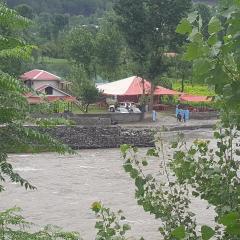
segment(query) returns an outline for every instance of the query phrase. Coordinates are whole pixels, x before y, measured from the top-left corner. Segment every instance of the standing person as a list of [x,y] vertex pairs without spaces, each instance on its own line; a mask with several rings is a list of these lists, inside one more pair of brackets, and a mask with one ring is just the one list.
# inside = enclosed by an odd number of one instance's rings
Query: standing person
[[182,121],[182,116],[180,112],[180,110],[177,115],[177,121],[180,122]]
[[186,121],[186,110],[183,110],[183,118],[182,116],[183,119],[184,124]]
[[153,110],[152,113],[152,118],[153,122],[156,122],[157,118],[157,114],[155,110]]

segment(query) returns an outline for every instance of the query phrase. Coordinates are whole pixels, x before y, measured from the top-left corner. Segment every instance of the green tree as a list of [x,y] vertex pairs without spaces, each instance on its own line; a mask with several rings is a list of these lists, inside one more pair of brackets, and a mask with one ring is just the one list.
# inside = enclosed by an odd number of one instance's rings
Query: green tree
[[[1,15],[0,22],[0,60],[1,66],[0,70],[17,75],[18,75],[21,70],[22,65],[24,61],[26,61],[32,50],[34,46],[27,45],[23,39],[21,35],[22,31],[30,24],[30,21],[18,15],[17,15],[16,11],[8,9],[3,3],[0,3],[0,11]],[[16,66],[13,69],[12,65]]]
[[34,17],[34,12],[32,7],[26,4],[19,4],[21,5],[17,5],[15,8],[16,10],[20,15],[29,19],[33,19]]
[[167,69],[164,59],[164,53],[172,49],[176,50],[178,46],[182,43],[183,38],[179,37],[175,32],[176,26],[183,16],[184,17],[191,7],[191,1],[187,0],[181,1],[154,1],[142,0],[140,1],[120,0],[115,3],[114,9],[118,17],[119,17],[117,22],[120,30],[121,31],[132,54],[132,57],[137,66],[135,70],[136,74],[141,77],[145,77],[151,81],[160,75],[162,75]]
[[73,84],[72,91],[75,96],[77,96],[78,102],[77,104],[83,112],[87,113],[90,104],[96,103],[100,96],[100,94],[94,83],[91,79],[88,78],[88,74],[85,70],[84,68],[78,66],[74,66],[71,73],[70,78]]
[[230,119],[239,121],[238,113],[240,109],[239,93],[240,89],[239,81],[240,77],[239,73],[240,67],[239,63],[240,55],[239,48],[238,27],[240,9],[240,5],[238,1],[234,1],[231,5],[228,1],[228,7],[220,10],[217,16],[212,17],[208,25],[209,38],[205,40],[202,33],[202,23],[197,12],[187,18],[183,19],[177,29],[178,33],[187,34],[190,42],[187,45],[187,49],[184,56],[184,59],[193,63],[193,74],[204,80],[209,85],[215,86],[215,91],[220,97],[223,104],[223,113],[233,115]]
[[96,40],[95,38],[96,46],[95,50],[96,52],[96,60],[98,72],[100,76],[109,80],[114,80],[118,79],[121,74],[122,65],[124,64],[123,56],[122,56],[124,49],[125,45],[122,37],[116,25],[115,21],[116,17],[112,11],[102,19],[100,24],[100,28],[96,35]]
[[55,14],[53,17],[52,21],[53,23],[53,33],[54,39],[57,39],[58,35],[60,31],[65,30],[63,29],[69,25],[69,16],[67,15],[59,14]]
[[53,26],[52,19],[52,15],[46,12],[42,12],[37,18],[36,21],[37,27],[38,25],[37,31],[39,32],[39,36],[43,39],[50,40],[52,39],[52,32]]
[[201,31],[203,35],[205,38],[206,40],[209,36],[208,29],[208,24],[211,19],[213,15],[212,12],[213,10],[207,5],[203,3],[198,3],[194,5],[194,10],[198,12],[202,20],[202,29]]
[[77,65],[84,69],[84,70],[87,74],[88,78],[91,79],[96,76],[95,65],[95,47],[94,36],[92,32],[86,27],[80,27],[72,29],[66,38],[65,45],[65,49],[67,57],[71,60]]

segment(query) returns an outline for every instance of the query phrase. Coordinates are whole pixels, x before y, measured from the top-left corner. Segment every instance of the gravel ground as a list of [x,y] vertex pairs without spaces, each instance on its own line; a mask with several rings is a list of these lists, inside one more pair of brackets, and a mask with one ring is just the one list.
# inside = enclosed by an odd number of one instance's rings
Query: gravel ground
[[[94,226],[96,219],[90,208],[92,202],[100,200],[107,206],[115,210],[122,209],[132,227],[131,235],[138,239],[142,236],[147,240],[153,240],[162,239],[157,230],[161,223],[149,214],[144,212],[142,208],[137,205],[134,196],[134,185],[122,168],[122,162],[119,149],[103,149],[101,150],[84,150],[80,151],[75,155],[60,156],[53,153],[47,153],[31,155],[10,155],[9,159],[15,169],[24,177],[37,186],[37,191],[27,191],[23,188],[11,183],[7,183],[7,190],[1,194],[1,202],[0,209],[6,209],[14,206],[18,206],[24,209],[23,214],[28,220],[37,224],[37,227],[49,224],[57,225],[69,230],[79,231],[85,240],[89,240],[94,239],[95,233]],[[198,222],[201,224],[211,224],[215,213],[210,209],[206,209],[206,203],[198,199],[194,199],[192,206],[193,210],[197,212],[198,216]],[[211,138],[211,130],[205,130],[191,131],[185,132],[187,138],[189,142],[196,138]],[[155,171],[158,167],[158,163],[152,160],[148,170]],[[164,136],[168,140],[174,137],[176,133],[172,132]],[[141,149],[142,156],[147,149]]]

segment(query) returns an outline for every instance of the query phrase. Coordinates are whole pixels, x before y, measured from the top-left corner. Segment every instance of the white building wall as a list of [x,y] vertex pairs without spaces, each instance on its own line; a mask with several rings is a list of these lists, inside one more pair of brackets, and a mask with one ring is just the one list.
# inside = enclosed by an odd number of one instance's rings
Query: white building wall
[[44,85],[49,85],[49,84],[54,87],[58,88],[59,81],[48,81],[44,80],[46,81],[36,80],[34,81],[33,79],[33,83],[32,88],[35,90],[43,86]]
[[53,90],[53,95],[50,96],[66,96],[66,95],[54,89]]

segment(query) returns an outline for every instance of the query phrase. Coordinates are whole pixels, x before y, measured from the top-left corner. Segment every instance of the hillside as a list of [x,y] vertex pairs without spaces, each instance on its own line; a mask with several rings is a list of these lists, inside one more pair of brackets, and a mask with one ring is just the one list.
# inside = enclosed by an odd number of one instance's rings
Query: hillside
[[36,13],[43,12],[63,13],[67,13],[71,15],[83,15],[88,16],[95,13],[97,11],[104,11],[110,7],[112,2],[112,0],[6,0],[7,4],[11,7],[14,7],[20,4],[27,4],[31,6],[34,10]]
[[[115,0],[6,0],[7,4],[11,7],[14,7],[20,4],[24,3],[29,5],[33,8],[36,13],[45,12],[62,13],[66,13],[72,15],[83,15],[88,16],[97,12],[102,12],[111,7],[113,1]],[[193,0],[196,2],[203,2],[207,3],[212,4],[216,3],[217,0]]]

